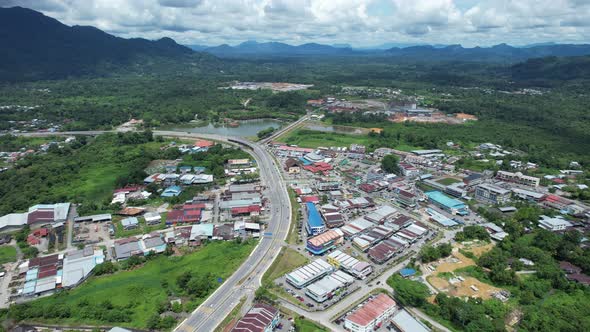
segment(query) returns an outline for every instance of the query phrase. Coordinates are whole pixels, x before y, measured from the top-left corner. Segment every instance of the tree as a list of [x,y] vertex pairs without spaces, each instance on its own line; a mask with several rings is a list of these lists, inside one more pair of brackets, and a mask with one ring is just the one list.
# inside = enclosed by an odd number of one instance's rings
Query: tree
[[399,162],[399,158],[395,155],[391,154],[384,156],[381,162],[381,166],[382,170],[388,173],[391,173],[400,174]]
[[430,296],[430,293],[428,287],[422,283],[413,280],[405,279],[398,275],[394,275],[388,279],[387,282],[394,290],[394,294],[395,298],[403,304],[416,307],[420,307],[427,303],[426,299]]

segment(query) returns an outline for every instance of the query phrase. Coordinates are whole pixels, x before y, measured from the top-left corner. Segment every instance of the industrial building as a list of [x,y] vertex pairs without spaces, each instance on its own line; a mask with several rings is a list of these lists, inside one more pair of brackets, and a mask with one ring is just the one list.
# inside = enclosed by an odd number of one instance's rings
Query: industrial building
[[476,185],[475,192],[475,199],[481,202],[484,202],[492,204],[503,204],[509,201],[511,195],[511,191],[495,185],[486,183]]
[[368,332],[380,327],[383,323],[393,315],[397,307],[395,301],[385,294],[380,293],[366,302],[346,316],[344,326],[348,331],[359,332]]
[[462,202],[456,199],[450,197],[446,195],[439,191],[431,191],[424,193],[428,198],[429,202],[442,209],[452,214],[463,215],[468,215],[469,211],[466,205]]
[[307,242],[306,249],[310,252],[315,255],[321,255],[328,251],[333,249],[339,245],[343,242],[343,232],[339,229],[332,229],[308,239]]
[[313,283],[306,288],[305,294],[311,298],[316,302],[321,303],[331,298],[338,289],[348,286],[354,282],[354,278],[351,276],[341,271],[337,271]]
[[400,310],[392,317],[391,322],[395,327],[397,331],[404,332],[427,332],[432,331],[421,322],[412,316],[404,309]]
[[287,274],[286,277],[286,281],[295,287],[300,289],[323,277],[325,275],[332,271],[333,271],[333,267],[325,261],[321,259],[318,259],[304,266],[299,268],[292,272]]
[[365,262],[360,261],[357,259],[339,250],[336,250],[327,256],[327,261],[337,269],[341,269],[359,279],[364,279],[374,271],[371,265]]

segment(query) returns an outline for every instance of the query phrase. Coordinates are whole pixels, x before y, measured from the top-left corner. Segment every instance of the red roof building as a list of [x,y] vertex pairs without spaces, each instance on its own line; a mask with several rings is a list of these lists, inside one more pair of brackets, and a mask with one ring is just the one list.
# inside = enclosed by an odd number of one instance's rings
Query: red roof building
[[232,332],[256,332],[273,331],[279,320],[279,310],[269,305],[260,303],[253,306],[243,318],[236,324],[232,330]]
[[302,198],[302,202],[305,203],[311,202],[312,203],[319,203],[319,197],[314,195],[309,195],[311,196],[303,196]]
[[27,217],[27,222],[30,226],[30,224],[41,223],[50,223],[54,221],[54,211],[53,209],[49,210],[45,209],[40,209],[29,213]]
[[354,311],[345,318],[345,327],[351,331],[354,326],[354,330],[359,331],[368,331],[380,326],[385,321],[396,311],[396,305],[395,301],[385,294],[379,294],[362,305],[362,307]]
[[204,140],[198,139],[194,144],[195,147],[200,148],[206,148],[214,146],[215,144],[214,142],[206,140]]
[[232,216],[249,215],[257,215],[261,212],[261,207],[257,205],[249,205],[251,206],[241,207],[235,207],[231,209],[231,212]]

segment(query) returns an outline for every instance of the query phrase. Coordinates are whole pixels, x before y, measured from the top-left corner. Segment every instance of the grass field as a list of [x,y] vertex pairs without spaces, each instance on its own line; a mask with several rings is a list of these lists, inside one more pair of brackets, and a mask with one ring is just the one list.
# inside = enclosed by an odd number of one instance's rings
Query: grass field
[[298,332],[328,332],[329,330],[325,327],[313,321],[303,318],[300,317],[295,319],[295,331]]
[[455,183],[462,182],[459,180],[454,178],[446,177],[435,181],[441,184],[447,186]]
[[295,269],[308,263],[309,259],[302,254],[292,249],[285,247],[283,247],[277,258],[263,276],[262,283],[271,282],[277,278]]
[[[69,307],[70,317],[46,319],[38,318],[30,320],[50,323],[73,324],[101,324],[118,325],[135,328],[145,328],[148,320],[156,312],[158,304],[169,299],[168,294],[182,294],[176,282],[179,276],[186,272],[202,275],[209,273],[216,278],[221,278],[225,281],[249,254],[257,243],[251,242],[240,244],[233,242],[214,242],[193,253],[180,257],[169,257],[161,255],[148,262],[142,267],[133,270],[119,272],[113,275],[93,277],[79,287],[72,290],[34,301],[27,304],[41,311],[41,318],[43,312],[55,307],[61,308]],[[101,306],[106,300],[117,308],[127,308],[131,311],[130,322],[103,321],[93,318],[83,317],[83,311],[80,304]],[[205,298],[199,298],[194,305],[201,303]],[[23,309],[14,308],[18,311]],[[215,283],[214,288],[219,285]],[[211,289],[209,293],[215,291]]]
[[0,264],[3,264],[16,261],[16,257],[17,251],[16,253],[16,248],[12,246],[4,245],[5,246],[0,246]]
[[165,222],[167,213],[162,214],[162,215],[162,220],[159,224],[155,225],[147,225],[143,217],[138,217],[139,223],[139,227],[135,229],[125,230],[121,224],[122,217],[116,215],[113,219],[113,223],[115,226],[115,238],[121,238],[133,236],[141,234],[147,234],[153,231],[157,230],[166,229],[166,224]]
[[351,144],[359,144],[368,145],[370,141],[369,137],[365,135],[350,135],[338,133],[324,132],[302,129],[296,129],[277,139],[277,141],[300,146],[300,147],[315,148],[322,146],[327,147],[334,146],[343,147],[347,147]]

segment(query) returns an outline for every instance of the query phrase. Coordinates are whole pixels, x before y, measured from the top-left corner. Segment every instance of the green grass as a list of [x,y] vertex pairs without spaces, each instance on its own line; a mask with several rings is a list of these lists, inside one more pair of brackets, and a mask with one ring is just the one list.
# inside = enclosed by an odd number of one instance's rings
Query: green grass
[[165,229],[166,227],[165,221],[167,212],[166,214],[162,214],[162,219],[160,223],[156,225],[147,225],[143,217],[138,217],[139,223],[139,227],[135,229],[125,230],[121,224],[121,220],[126,218],[124,218],[116,215],[113,219],[113,223],[115,226],[115,238],[123,238],[143,234],[147,234],[153,231],[158,230]]
[[322,331],[328,332],[329,330],[325,327],[311,320],[299,317],[295,319],[295,331],[300,332],[324,332]]
[[453,178],[446,177],[435,181],[443,185],[447,185],[446,186],[456,183],[461,182],[460,180]]
[[240,317],[240,312],[242,307],[247,299],[245,296],[241,298],[239,302],[236,306],[224,320],[215,328],[214,332],[222,332],[229,328],[231,328],[237,321]]
[[[71,317],[56,319],[33,319],[41,322],[67,324],[90,324],[95,325],[102,324],[117,325],[135,328],[145,328],[148,318],[155,313],[158,303],[168,300],[167,292],[174,294],[181,294],[182,290],[178,289],[176,281],[179,276],[186,272],[201,274],[211,273],[215,278],[219,277],[225,279],[231,275],[249,254],[256,244],[255,242],[240,244],[233,242],[214,242],[208,244],[199,250],[181,257],[169,257],[161,255],[148,262],[142,267],[133,270],[119,272],[113,275],[94,277],[75,289],[31,302],[27,304],[42,312],[48,308],[70,306]],[[130,308],[132,313],[130,322],[109,322],[81,317],[79,303],[86,302],[92,305],[99,305],[108,299],[114,306]],[[200,304],[205,298],[197,298],[195,305]]]
[[293,189],[289,188],[288,187],[288,191],[291,204],[291,223],[287,239],[287,244],[298,244],[299,236],[298,238],[299,233],[298,229],[299,217],[299,212],[300,204],[297,202],[296,195]]
[[322,146],[327,147],[332,146],[347,147],[351,144],[359,144],[368,145],[371,139],[366,135],[352,135],[337,133],[315,131],[306,129],[296,129],[277,139],[278,141],[297,145],[301,147],[314,148]]
[[12,246],[4,245],[6,246],[0,246],[0,264],[2,264],[16,261],[17,251],[16,253],[16,248]]
[[289,248],[283,247],[277,258],[266,272],[262,279],[264,285],[267,282],[271,282],[277,278],[295,269],[308,263],[309,259],[302,254],[294,250]]

